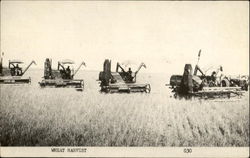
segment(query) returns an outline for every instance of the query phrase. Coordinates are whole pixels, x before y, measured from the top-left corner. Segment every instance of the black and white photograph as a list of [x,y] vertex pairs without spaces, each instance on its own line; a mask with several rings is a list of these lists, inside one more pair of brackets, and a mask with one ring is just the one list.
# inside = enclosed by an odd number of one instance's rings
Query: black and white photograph
[[[45,153],[51,156],[80,156],[97,157],[105,155],[109,157],[149,157],[188,156],[231,157],[249,157],[249,1],[83,1],[57,0],[53,1],[41,0],[33,1],[29,0],[13,1],[1,0],[0,76],[0,157],[26,157],[35,156],[46,157]],[[175,149],[181,149],[175,154],[171,151]],[[210,151],[202,152],[206,149],[215,149]],[[227,151],[223,153],[221,147]]]

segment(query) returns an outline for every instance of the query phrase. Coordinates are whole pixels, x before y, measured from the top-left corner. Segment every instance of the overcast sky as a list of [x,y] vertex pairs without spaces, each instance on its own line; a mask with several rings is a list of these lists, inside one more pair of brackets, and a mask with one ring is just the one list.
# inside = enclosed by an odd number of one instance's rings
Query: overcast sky
[[33,59],[38,63],[37,67],[42,69],[45,58],[52,58],[55,68],[57,60],[66,59],[72,59],[79,65],[81,61],[85,61],[87,65],[87,70],[102,70],[103,62],[106,58],[112,59],[114,66],[116,61],[133,60],[139,64],[143,61],[147,65],[147,69],[141,71],[148,72],[156,72],[182,74],[185,63],[196,64],[198,51],[202,49],[200,64],[201,67],[208,67],[212,65],[222,65],[226,74],[249,74],[249,2],[182,2],[148,2],[134,2],[130,1],[126,2],[102,1],[89,2],[79,1],[75,2],[71,1],[37,1],[33,2],[29,1],[1,1],[1,52],[4,52],[4,65],[10,59],[21,59],[28,63]]

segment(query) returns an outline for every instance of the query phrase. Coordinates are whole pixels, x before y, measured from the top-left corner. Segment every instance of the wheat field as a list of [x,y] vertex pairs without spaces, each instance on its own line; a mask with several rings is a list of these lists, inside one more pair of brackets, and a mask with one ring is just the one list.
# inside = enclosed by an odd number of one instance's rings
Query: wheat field
[[249,140],[249,94],[247,91],[242,98],[218,100],[203,100],[195,99],[189,100],[173,98],[170,89],[164,85],[169,81],[169,76],[162,74],[140,74],[138,80],[142,82],[146,81],[151,84],[152,90],[150,94],[141,93],[127,94],[108,94],[100,93],[97,80],[98,76],[98,72],[89,72],[81,71],[76,78],[84,78],[85,82],[85,88],[83,92],[79,92],[68,88],[49,88],[41,89],[37,83],[41,78],[42,74],[41,70],[32,70],[26,74],[32,76],[32,81],[31,85],[0,85],[0,127],[1,133],[0,138],[1,146],[170,146],[178,147],[187,146],[214,146],[218,147],[241,146],[248,146]]

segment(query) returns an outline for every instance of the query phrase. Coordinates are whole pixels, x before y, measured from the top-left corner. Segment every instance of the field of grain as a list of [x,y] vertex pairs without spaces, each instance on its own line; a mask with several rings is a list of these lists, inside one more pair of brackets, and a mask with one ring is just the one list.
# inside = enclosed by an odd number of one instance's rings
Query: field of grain
[[0,85],[0,141],[2,146],[74,146],[172,146],[176,147],[189,146],[248,146],[249,140],[249,93],[247,92],[241,99],[211,100],[200,100],[196,99],[190,100],[178,99],[174,99],[170,91],[165,85],[170,77],[163,74],[140,74],[138,81],[151,83],[152,90],[150,94],[108,94],[100,93],[97,80],[98,76],[98,72],[80,72],[77,78],[85,78],[85,90],[82,92],[75,91],[74,89],[52,88],[41,89],[37,83],[41,78],[43,71],[33,70],[26,74],[32,77],[32,85]]

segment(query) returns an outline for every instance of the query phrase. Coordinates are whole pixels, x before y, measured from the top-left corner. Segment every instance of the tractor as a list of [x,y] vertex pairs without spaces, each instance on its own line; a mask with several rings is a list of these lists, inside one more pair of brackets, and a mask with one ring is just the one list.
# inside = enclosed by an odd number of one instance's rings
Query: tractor
[[45,78],[40,82],[39,83],[41,87],[71,87],[76,88],[76,90],[82,91],[84,87],[84,83],[83,79],[74,79],[74,77],[77,73],[80,70],[81,66],[86,66],[85,62],[82,62],[76,70],[75,72],[73,68],[74,61],[67,59],[63,60],[58,62],[57,69],[52,69],[52,60],[48,58],[45,60],[44,67],[44,74],[43,78]]
[[112,93],[127,92],[125,93],[136,92],[143,92],[150,93],[151,89],[150,84],[140,84],[136,83],[136,78],[138,73],[142,67],[146,68],[146,65],[143,63],[141,63],[137,70],[133,73],[129,67],[129,70],[128,71],[124,71],[126,70],[120,65],[122,64],[117,63],[116,67],[116,71],[114,72],[111,71],[111,60],[106,59],[104,62],[103,69],[103,71],[99,73],[99,78],[101,90],[101,92]]
[[3,67],[3,60],[1,56],[0,63],[0,84],[18,84],[29,83],[31,82],[31,78],[30,77],[26,78],[23,77],[24,73],[25,74],[32,64],[34,64],[36,65],[35,61],[32,61],[27,67],[23,69],[20,65],[24,64],[24,62],[20,60],[9,60],[9,62],[8,67]]
[[[247,79],[236,78],[232,78],[227,76],[219,75],[219,72],[223,71],[223,69],[221,65],[217,70],[213,71],[211,75],[206,75],[201,69],[198,64],[200,57],[201,49],[198,54],[198,61],[196,65],[193,74],[193,69],[191,64],[186,64],[184,68],[184,72],[183,75],[172,75],[170,79],[170,84],[166,84],[175,92],[175,95],[194,96],[196,96],[206,98],[211,98],[237,96],[241,96],[243,92],[244,91],[248,91],[248,86],[249,84]],[[199,75],[197,74],[200,73]]]

